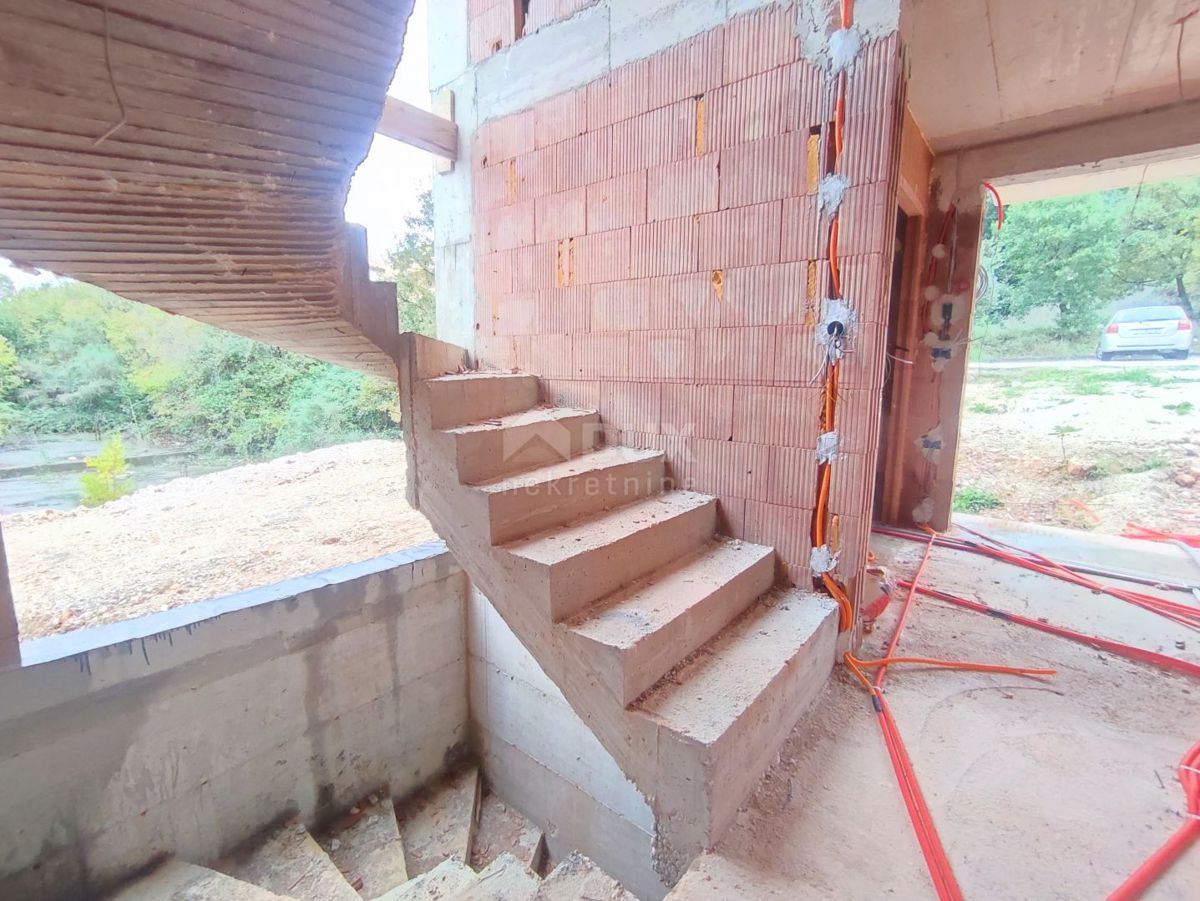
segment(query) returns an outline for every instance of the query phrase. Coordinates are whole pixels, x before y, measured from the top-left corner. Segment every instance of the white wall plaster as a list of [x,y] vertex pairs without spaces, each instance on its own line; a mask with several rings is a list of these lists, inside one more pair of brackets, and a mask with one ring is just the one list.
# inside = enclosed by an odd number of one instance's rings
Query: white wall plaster
[[430,9],[427,16],[428,64],[428,78],[430,91],[436,91],[462,75],[470,67],[468,6],[465,2],[440,2]]
[[725,0],[611,0],[611,53],[610,64],[614,68],[631,61],[647,57],[720,25],[729,17]]

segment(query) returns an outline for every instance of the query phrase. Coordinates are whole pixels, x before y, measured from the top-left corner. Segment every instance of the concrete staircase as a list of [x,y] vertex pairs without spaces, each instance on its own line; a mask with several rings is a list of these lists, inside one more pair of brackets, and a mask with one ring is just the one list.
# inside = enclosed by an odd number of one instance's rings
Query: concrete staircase
[[113,901],[400,901],[565,901],[588,897],[613,901],[637,901],[592,862],[575,853],[563,860],[543,878],[545,847],[542,831],[494,795],[482,793],[477,767],[470,767],[453,774],[396,806],[384,789],[368,797],[314,836],[297,820],[270,829],[209,868],[178,860],[166,861],[110,896]]
[[834,663],[837,609],[828,597],[777,584],[774,550],[717,535],[717,502],[713,497],[670,488],[662,452],[605,445],[597,412],[543,405],[534,375],[469,370],[464,350],[408,333],[401,337],[399,364],[411,503],[427,515],[472,579],[649,801],[656,814],[655,866],[668,885],[676,881],[696,854],[716,841],[776,754],[785,737],[823,685]]

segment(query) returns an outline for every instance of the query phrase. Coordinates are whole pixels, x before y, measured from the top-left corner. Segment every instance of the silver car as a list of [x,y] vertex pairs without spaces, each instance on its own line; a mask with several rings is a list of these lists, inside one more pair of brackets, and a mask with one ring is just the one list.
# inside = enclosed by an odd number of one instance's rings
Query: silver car
[[1184,359],[1188,357],[1193,336],[1193,326],[1184,309],[1178,306],[1149,306],[1121,309],[1113,315],[1101,336],[1097,355],[1102,360],[1110,360],[1120,354],[1143,353],[1158,353],[1171,358]]

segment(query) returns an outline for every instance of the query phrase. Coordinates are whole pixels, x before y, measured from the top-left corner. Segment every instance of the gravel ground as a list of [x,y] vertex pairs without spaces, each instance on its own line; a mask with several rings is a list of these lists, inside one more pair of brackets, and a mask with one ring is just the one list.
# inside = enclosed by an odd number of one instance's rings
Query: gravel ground
[[[1078,394],[1061,385],[1018,382],[1015,386],[995,376],[968,378],[960,448],[956,470],[956,490],[981,489],[1000,501],[1000,507],[970,510],[1011,520],[1120,534],[1128,521],[1173,532],[1200,533],[1200,384],[1189,370],[1188,379],[1164,384],[1108,383],[1096,394]],[[1115,372],[1114,363],[1099,372]],[[1145,368],[1139,362],[1128,368]]]
[[405,502],[405,452],[400,442],[375,440],[324,449],[147,488],[99,508],[23,513],[4,518],[3,529],[21,634],[26,639],[132,618],[382,555],[435,538],[429,522]]

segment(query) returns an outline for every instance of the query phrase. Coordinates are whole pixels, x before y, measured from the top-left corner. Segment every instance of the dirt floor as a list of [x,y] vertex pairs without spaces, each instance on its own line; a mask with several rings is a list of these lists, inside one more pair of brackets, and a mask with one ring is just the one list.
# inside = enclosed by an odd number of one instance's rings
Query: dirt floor
[[435,538],[427,519],[409,507],[405,498],[405,453],[400,442],[377,440],[339,446],[149,487],[99,508],[25,513],[4,517],[4,535],[22,639],[27,639],[127,619],[382,555]]
[[1144,362],[1113,363],[1082,366],[972,370],[968,377],[961,442],[956,475],[956,509],[1016,520],[1120,534],[1128,521],[1173,532],[1200,533],[1200,371],[1193,368],[1148,367]]
[[[899,652],[1058,669],[1050,680],[894,667],[888,678],[887,697],[963,894],[977,899],[1096,899],[1105,897],[1183,821],[1184,797],[1174,771],[1183,752],[1200,736],[1200,686],[1189,680],[997,619],[918,599]],[[779,759],[722,843],[689,874],[687,898],[934,898],[933,888],[897,786],[875,715],[864,691],[839,667],[815,709],[794,731]],[[1036,582],[1018,586],[1012,568],[967,554],[937,549],[923,581],[945,590],[1063,622],[1071,607],[1091,606],[1085,616],[1123,620],[1122,603],[1034,575]],[[1145,896],[1150,899],[1193,899],[1200,880],[1200,854],[1189,853]],[[918,545],[880,539],[875,553],[897,575],[911,575],[919,557]],[[1195,635],[1169,625],[1165,632],[1146,639],[1145,646],[1200,661]],[[902,600],[898,596],[864,646],[863,656],[880,656]]]

